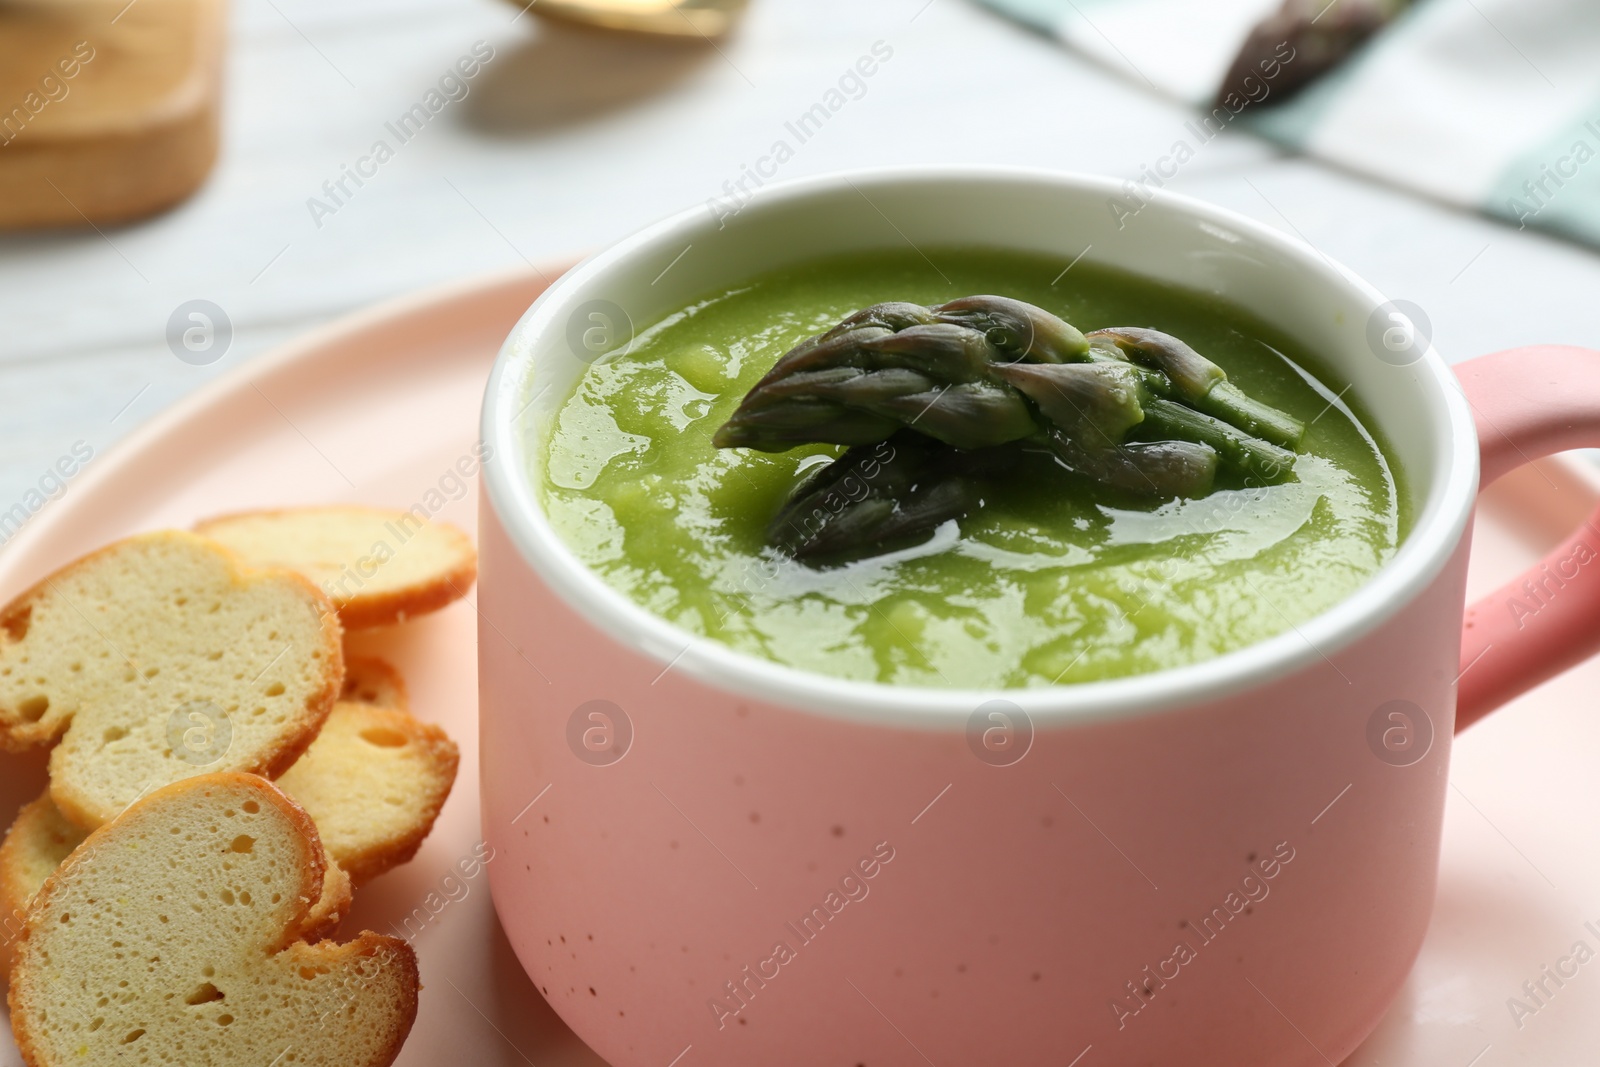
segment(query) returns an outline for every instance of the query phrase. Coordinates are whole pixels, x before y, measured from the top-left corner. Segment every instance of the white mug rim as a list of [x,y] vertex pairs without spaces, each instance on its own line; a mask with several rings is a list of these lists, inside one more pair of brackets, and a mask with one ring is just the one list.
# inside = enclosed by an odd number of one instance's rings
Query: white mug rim
[[[1425,371],[1421,388],[1438,392],[1445,419],[1433,428],[1437,453],[1448,465],[1434,477],[1434,488],[1396,554],[1355,592],[1319,615],[1268,639],[1198,663],[1105,680],[1030,688],[933,688],[847,680],[778,664],[678,628],[613,588],[577,558],[545,519],[512,422],[525,392],[513,350],[528,336],[539,330],[561,330],[573,305],[593,295],[588,288],[620,262],[667,246],[680,247],[713,219],[699,204],[643,228],[585,259],[552,284],[512,328],[487,383],[480,435],[489,452],[483,467],[485,499],[521,558],[555,594],[610,638],[673,671],[751,699],[854,721],[921,729],[961,729],[978,706],[998,698],[1012,702],[1037,728],[1118,719],[1194,706],[1255,689],[1340,652],[1391,618],[1431,586],[1466,533],[1478,486],[1478,444],[1470,408],[1449,367],[1431,344],[1417,365]],[[1046,183],[1118,197],[1125,184],[1106,177],[1033,168],[927,165],[854,170],[767,184],[741,211],[854,188],[924,182]],[[1387,302],[1382,294],[1351,271],[1306,244],[1232,211],[1186,196],[1156,189],[1152,201],[1226,228],[1298,261],[1328,285],[1344,287],[1373,309]]]

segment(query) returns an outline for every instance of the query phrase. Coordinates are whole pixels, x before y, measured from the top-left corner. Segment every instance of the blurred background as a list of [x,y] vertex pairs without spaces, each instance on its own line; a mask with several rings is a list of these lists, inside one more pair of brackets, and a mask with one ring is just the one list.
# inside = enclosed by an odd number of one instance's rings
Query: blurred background
[[[679,208],[723,197],[754,168],[768,181],[872,164],[989,163],[1093,171],[1138,181],[1184,140],[1193,150],[1163,183],[1299,236],[1425,313],[1435,342],[1451,361],[1530,341],[1600,346],[1600,260],[1578,235],[1552,236],[1496,221],[1445,194],[1410,191],[1335,150],[1299,155],[1236,122],[1209,140],[1195,134],[1210,106],[1195,98],[1227,65],[1236,44],[1209,42],[1198,70],[1182,67],[1196,37],[1152,0],[996,0],[1004,12],[965,0],[755,0],[725,37],[630,35],[559,21],[505,0],[195,0],[0,0],[0,273],[0,511],[22,499],[77,441],[99,452],[201,384],[332,318],[430,286],[503,271],[551,270]],[[1595,5],[1553,3],[1531,30],[1518,13],[1541,6],[1430,0],[1406,16],[1484,18],[1458,59],[1507,71],[1509,102],[1493,114],[1462,116],[1457,141],[1517,125],[1517,92],[1555,93],[1562,112],[1526,140],[1558,138],[1563,121],[1600,96],[1600,63],[1580,64]],[[831,117],[802,142],[790,127],[820,101]],[[1249,28],[1230,4],[1220,4],[1229,40]],[[177,204],[138,219],[140,196]],[[211,108],[221,137],[210,166]],[[852,76],[863,57],[875,57],[871,76]],[[1201,27],[1223,25],[1192,3]],[[794,150],[778,163],[771,154],[778,140]],[[105,215],[83,199],[110,196]]]

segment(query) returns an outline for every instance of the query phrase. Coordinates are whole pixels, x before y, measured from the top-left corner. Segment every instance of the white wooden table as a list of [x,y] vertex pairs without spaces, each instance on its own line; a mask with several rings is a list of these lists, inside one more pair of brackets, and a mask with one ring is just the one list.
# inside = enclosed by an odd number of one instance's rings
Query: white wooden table
[[[233,14],[225,145],[218,171],[197,197],[169,214],[131,227],[0,238],[0,513],[17,501],[78,441],[99,452],[201,382],[320,322],[368,303],[453,278],[573,256],[601,245],[665,213],[716,195],[880,40],[893,54],[853,99],[781,169],[785,178],[866,164],[977,161],[1135,174],[1180,136],[1185,112],[962,0],[759,0],[739,35],[719,47],[642,42],[547,25],[497,0],[240,0]],[[1455,360],[1524,341],[1600,344],[1592,297],[1600,283],[1600,258],[1586,250],[1461,214],[1282,154],[1240,133],[1207,145],[1172,185],[1301,235],[1396,296],[1428,310],[1440,348]],[[195,298],[224,308],[234,334],[225,356],[196,367],[174,358],[164,335],[173,309]],[[418,102],[477,41],[494,57],[415,137],[402,145],[385,127]],[[359,163],[379,137],[399,146],[388,160],[336,205],[322,187]],[[338,210],[311,212],[312,196]]]

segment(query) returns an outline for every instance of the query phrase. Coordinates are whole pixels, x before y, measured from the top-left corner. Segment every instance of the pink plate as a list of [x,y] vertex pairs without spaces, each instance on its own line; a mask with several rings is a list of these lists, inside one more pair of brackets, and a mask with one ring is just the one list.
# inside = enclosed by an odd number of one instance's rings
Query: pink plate
[[[17,594],[50,569],[119,536],[243,508],[351,500],[406,509],[420,502],[469,531],[476,526],[476,487],[456,484],[453,466],[474,444],[483,383],[501,341],[546,282],[521,272],[406,298],[344,321],[233,372],[166,412],[94,463],[0,555],[0,599]],[[1600,740],[1593,695],[1600,687],[1600,660],[1550,683],[1472,729],[1456,743],[1436,913],[1419,962],[1387,1020],[1348,1063],[1357,1067],[1493,1067],[1577,1063],[1600,1044],[1600,828],[1600,792],[1592,787]],[[416,861],[361,890],[345,929],[399,933],[417,947],[426,991],[400,1065],[598,1065],[602,1062],[567,1030],[522,972],[497,923],[483,875],[463,880],[456,866],[479,845],[475,606],[461,602],[434,616],[352,639],[353,648],[385,654],[405,673],[418,715],[442,724],[463,748],[456,790]],[[1600,479],[1588,467],[1565,461],[1540,463],[1505,478],[1485,495],[1475,538],[1472,596],[1478,596],[1564,538],[1600,499]],[[0,818],[6,822],[44,787],[43,759],[0,756]],[[8,1035],[0,1033],[0,1067],[18,1062]]]

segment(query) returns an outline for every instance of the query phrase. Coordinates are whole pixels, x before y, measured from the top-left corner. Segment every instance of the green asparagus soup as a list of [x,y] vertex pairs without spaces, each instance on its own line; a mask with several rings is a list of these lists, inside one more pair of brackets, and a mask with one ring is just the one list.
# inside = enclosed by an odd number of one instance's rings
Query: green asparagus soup
[[[543,456],[542,500],[553,526],[578,556],[615,588],[678,627],[785,665],[849,679],[944,687],[1029,687],[1113,678],[1195,663],[1282,633],[1345,599],[1392,556],[1406,528],[1405,494],[1354,399],[1313,354],[1225,302],[1091,266],[990,250],[946,249],[858,255],[806,264],[715,293],[642,331],[626,351],[587,368],[544,438],[526,442]],[[1145,500],[1086,482],[1045,451],[1018,451],[984,476],[981,507],[888,551],[818,563],[773,546],[768,526],[799,485],[844,452],[842,445],[804,444],[776,453],[713,445],[713,435],[785,352],[867,306],[890,300],[933,306],[972,293],[1003,294],[1045,309],[1084,331],[1135,325],[1176,335],[1223,369],[1233,387],[1305,424],[1290,476],[1274,480],[1221,476],[1205,495]]]

